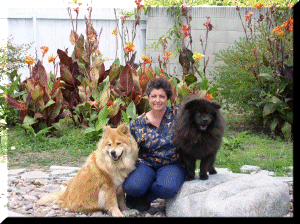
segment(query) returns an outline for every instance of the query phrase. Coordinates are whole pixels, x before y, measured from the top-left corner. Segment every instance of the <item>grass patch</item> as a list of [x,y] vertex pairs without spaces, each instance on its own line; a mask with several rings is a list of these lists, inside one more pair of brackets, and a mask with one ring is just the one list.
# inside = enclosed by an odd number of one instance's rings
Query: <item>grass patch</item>
[[[7,131],[7,148],[8,166],[12,168],[25,167],[34,165],[38,167],[54,165],[78,166],[82,165],[89,154],[96,149],[97,140],[93,140],[82,134],[82,129],[74,128],[72,124],[65,124],[63,129],[60,131],[54,131],[52,135],[48,136],[43,136],[39,138],[35,138],[31,135],[26,133],[22,128],[18,126],[10,127]],[[3,147],[1,150],[4,151]]]
[[243,142],[242,147],[236,148],[232,150],[228,149],[221,148],[218,153],[215,164],[217,168],[225,167],[236,173],[240,173],[240,167],[244,165],[252,165],[259,166],[263,170],[273,171],[277,176],[288,176],[290,171],[287,167],[293,166],[293,157],[292,142],[288,141],[284,141],[280,139],[272,139],[266,135],[262,134],[258,135],[254,134],[248,134],[243,138]]
[[[25,133],[24,129],[18,126],[10,127],[2,132],[0,154],[7,154],[8,160],[8,166],[11,168],[32,167],[34,168],[53,165],[78,166],[82,165],[89,154],[96,149],[96,144],[99,139],[93,139],[83,134],[83,129],[75,128],[73,124],[67,123],[63,120],[63,129],[60,131],[55,130],[51,135],[35,138],[31,135]],[[225,114],[227,122],[227,128],[224,137],[235,136],[244,131],[251,131],[253,132],[244,136],[240,144],[241,147],[234,148],[222,147],[219,151],[216,159],[215,166],[219,168],[227,168],[236,173],[240,173],[240,167],[244,165],[253,165],[258,166],[263,170],[267,170],[275,172],[276,176],[288,176],[290,171],[287,167],[293,166],[293,142],[279,138],[274,139],[258,131],[257,128],[253,131],[253,125],[250,120],[246,120],[241,116],[232,116]],[[199,167],[199,160],[197,167]]]

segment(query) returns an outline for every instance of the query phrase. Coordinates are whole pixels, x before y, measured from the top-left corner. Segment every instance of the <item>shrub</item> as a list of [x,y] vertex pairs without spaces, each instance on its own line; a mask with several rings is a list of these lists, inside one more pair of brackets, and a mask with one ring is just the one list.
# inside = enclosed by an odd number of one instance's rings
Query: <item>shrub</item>
[[256,118],[263,118],[263,124],[269,127],[275,135],[282,134],[287,138],[291,135],[292,131],[293,117],[293,47],[293,28],[292,9],[290,3],[286,3],[286,7],[279,7],[275,5],[267,9],[264,16],[261,11],[261,6],[256,5],[252,6],[258,8],[259,14],[258,19],[252,18],[253,12],[248,12],[248,9],[245,10],[245,22],[240,14],[239,5],[237,8],[246,36],[238,41],[232,46],[215,54],[215,60],[221,64],[215,67],[214,80],[220,91],[224,103],[227,107],[234,106],[244,111],[252,112]]

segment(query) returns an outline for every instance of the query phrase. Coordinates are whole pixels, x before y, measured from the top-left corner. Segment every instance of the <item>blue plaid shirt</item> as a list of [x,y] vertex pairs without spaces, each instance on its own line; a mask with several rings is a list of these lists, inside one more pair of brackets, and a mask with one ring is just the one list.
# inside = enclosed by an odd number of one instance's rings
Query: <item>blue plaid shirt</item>
[[179,106],[169,106],[166,110],[161,122],[159,129],[150,122],[145,113],[132,120],[129,125],[131,133],[137,141],[139,148],[139,160],[144,163],[151,167],[158,168],[162,166],[171,164],[175,164],[179,162],[179,154],[177,150],[178,146],[175,140],[175,119],[178,112],[180,108]]

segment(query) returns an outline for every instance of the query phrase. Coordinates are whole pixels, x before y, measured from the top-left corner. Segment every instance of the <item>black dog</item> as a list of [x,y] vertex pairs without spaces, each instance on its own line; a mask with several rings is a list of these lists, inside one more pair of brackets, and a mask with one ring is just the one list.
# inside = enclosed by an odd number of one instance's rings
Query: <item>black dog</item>
[[220,104],[214,101],[194,95],[189,95],[184,101],[181,112],[178,115],[175,122],[175,132],[179,146],[180,155],[182,160],[186,167],[188,175],[186,180],[191,180],[195,179],[195,168],[197,159],[201,159],[200,170],[200,180],[207,180],[208,178],[207,171],[210,174],[215,174],[217,173],[213,165],[215,161],[217,152],[221,145],[225,124],[224,119],[219,109],[221,108]]

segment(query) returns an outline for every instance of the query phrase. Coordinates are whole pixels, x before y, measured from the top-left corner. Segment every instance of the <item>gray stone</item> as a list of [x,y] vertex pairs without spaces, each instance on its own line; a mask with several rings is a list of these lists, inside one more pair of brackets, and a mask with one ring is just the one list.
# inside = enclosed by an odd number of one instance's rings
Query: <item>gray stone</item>
[[59,177],[63,175],[63,176],[67,176],[75,171],[73,170],[55,170],[51,172],[51,176],[55,178],[55,177]]
[[52,166],[48,169],[50,169],[50,171],[61,170],[71,170],[76,171],[77,169],[77,171],[81,168],[79,167],[74,167],[60,166]]
[[13,175],[11,176],[17,175],[26,171],[26,169],[11,169],[13,170],[8,170],[8,175],[10,176]]
[[23,215],[18,213],[8,210],[8,217],[26,217]]
[[259,171],[260,169],[261,168],[257,166],[247,165],[243,165],[240,169],[241,173],[245,173],[255,171]]
[[269,217],[284,217],[289,211],[289,195],[288,186],[279,181],[273,177],[267,176],[264,172],[250,175],[250,174],[232,174],[228,172],[224,174],[209,175],[209,179],[205,181],[200,180],[196,180],[185,182],[176,196],[170,199],[166,200],[166,215],[172,217],[184,216],[187,217]]
[[49,174],[46,173],[41,171],[31,171],[33,172],[28,172],[24,173],[21,175],[21,179],[40,179],[49,178]]

